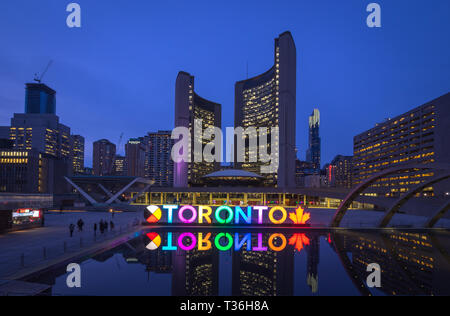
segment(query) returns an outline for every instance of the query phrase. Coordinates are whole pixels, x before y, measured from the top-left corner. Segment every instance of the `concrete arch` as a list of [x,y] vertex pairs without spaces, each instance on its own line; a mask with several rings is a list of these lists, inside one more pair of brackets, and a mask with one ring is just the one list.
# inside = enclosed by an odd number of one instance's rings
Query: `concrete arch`
[[378,226],[379,228],[383,228],[387,226],[390,222],[395,214],[399,211],[402,206],[409,201],[412,197],[426,188],[442,181],[450,178],[450,172],[448,172],[433,178],[429,181],[420,184],[409,191],[403,196],[396,201],[392,207],[388,210],[383,218],[380,222]]
[[339,227],[342,220],[349,208],[356,198],[375,182],[385,177],[396,173],[413,169],[425,170],[440,169],[450,169],[448,165],[434,164],[423,165],[417,164],[411,165],[406,165],[385,170],[373,176],[353,189],[347,196],[341,204],[336,213],[330,225],[332,227]]
[[429,221],[426,223],[425,228],[433,228],[437,223],[445,214],[446,212],[450,210],[450,198],[436,213],[435,215],[431,217]]

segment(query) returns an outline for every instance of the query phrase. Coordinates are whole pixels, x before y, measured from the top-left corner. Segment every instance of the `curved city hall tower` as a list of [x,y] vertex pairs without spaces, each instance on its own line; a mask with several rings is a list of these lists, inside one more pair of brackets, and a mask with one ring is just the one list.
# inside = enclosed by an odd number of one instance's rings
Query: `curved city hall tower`
[[[272,174],[261,174],[261,162],[249,163],[247,158],[245,163],[236,163],[237,167],[260,174],[265,177],[265,185],[280,187],[295,187],[296,134],[296,49],[294,41],[290,32],[285,32],[275,39],[275,65],[266,72],[256,77],[238,82],[235,86],[235,127],[241,127],[245,129],[249,127],[279,127],[279,166],[278,173]],[[277,144],[271,144],[269,138],[270,150]],[[246,148],[246,156],[248,156],[248,142]]]
[[[194,77],[185,72],[179,72],[176,82],[175,101],[175,127],[186,127],[190,129],[192,137],[194,134],[194,120],[203,120],[203,134],[206,129],[211,126],[221,128],[221,105],[217,103],[209,101],[197,95],[194,90]],[[184,162],[178,163],[174,163],[174,187],[184,187],[195,186],[203,176],[213,172],[219,169],[221,163],[212,163],[204,162],[194,163],[194,156],[193,152],[194,144],[194,140],[191,136],[191,163]],[[203,148],[207,143],[211,140],[203,140]]]

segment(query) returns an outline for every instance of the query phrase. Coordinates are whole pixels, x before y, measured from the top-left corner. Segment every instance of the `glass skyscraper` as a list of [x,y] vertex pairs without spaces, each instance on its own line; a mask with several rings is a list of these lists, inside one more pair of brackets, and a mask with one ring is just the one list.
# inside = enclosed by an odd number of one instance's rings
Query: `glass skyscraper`
[[56,114],[56,91],[55,91],[44,84],[27,83],[26,86],[25,111],[26,114]]
[[306,157],[307,162],[309,162],[313,164],[314,169],[319,170],[321,167],[321,149],[320,126],[320,113],[318,109],[314,109],[313,113],[309,118],[309,145],[307,150]]

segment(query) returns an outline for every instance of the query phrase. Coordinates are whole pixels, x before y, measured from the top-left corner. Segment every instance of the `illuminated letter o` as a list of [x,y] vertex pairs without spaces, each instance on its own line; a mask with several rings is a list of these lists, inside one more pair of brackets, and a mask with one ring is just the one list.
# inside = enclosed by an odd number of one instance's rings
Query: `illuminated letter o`
[[[219,251],[227,251],[232,248],[233,244],[233,237],[228,233],[221,233],[217,235],[215,239],[215,245]],[[224,237],[226,237],[228,240],[228,245],[226,246],[222,246],[220,243],[220,239]]]
[[[287,212],[283,207],[279,207],[279,206],[277,207],[273,207],[270,211],[268,216],[269,216],[270,221],[274,224],[279,225],[284,223],[288,217]],[[281,219],[280,220],[276,220],[273,215],[277,211],[281,211],[283,215]]]
[[[197,241],[196,237],[191,233],[184,233],[180,235],[178,239],[178,244],[181,249],[185,251],[189,251],[194,249],[196,245]],[[185,246],[183,243],[183,239],[187,237],[190,237],[192,240],[192,244],[189,246]]]
[[[215,217],[217,221],[221,224],[227,224],[232,222],[234,215],[233,211],[230,207],[226,206],[222,206],[218,208],[217,208],[215,212]],[[229,215],[227,219],[225,220],[220,217],[220,214],[222,210],[226,210],[227,211]]]
[[[279,252],[285,249],[287,245],[287,241],[285,236],[282,234],[275,234],[271,235],[268,241],[269,246],[273,251],[278,252]],[[281,238],[283,242],[281,246],[277,247],[273,244],[275,238],[277,238],[277,237]]]
[[[192,206],[188,205],[181,208],[178,213],[179,218],[182,222],[186,224],[193,223],[197,218],[197,210]],[[192,216],[189,220],[185,218],[183,214],[185,210],[189,210],[192,212]]]

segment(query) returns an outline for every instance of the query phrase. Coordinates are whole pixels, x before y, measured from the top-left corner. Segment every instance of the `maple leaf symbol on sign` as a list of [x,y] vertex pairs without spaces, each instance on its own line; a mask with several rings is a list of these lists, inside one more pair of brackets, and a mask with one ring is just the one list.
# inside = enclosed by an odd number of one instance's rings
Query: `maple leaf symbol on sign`
[[311,217],[309,212],[304,212],[304,209],[301,207],[299,207],[293,214],[292,211],[289,215],[289,217],[294,223],[299,225],[302,224],[302,225],[307,223]]
[[296,250],[300,252],[304,247],[304,246],[308,246],[310,243],[310,241],[308,237],[304,234],[294,234],[289,240],[289,245],[294,245]]

